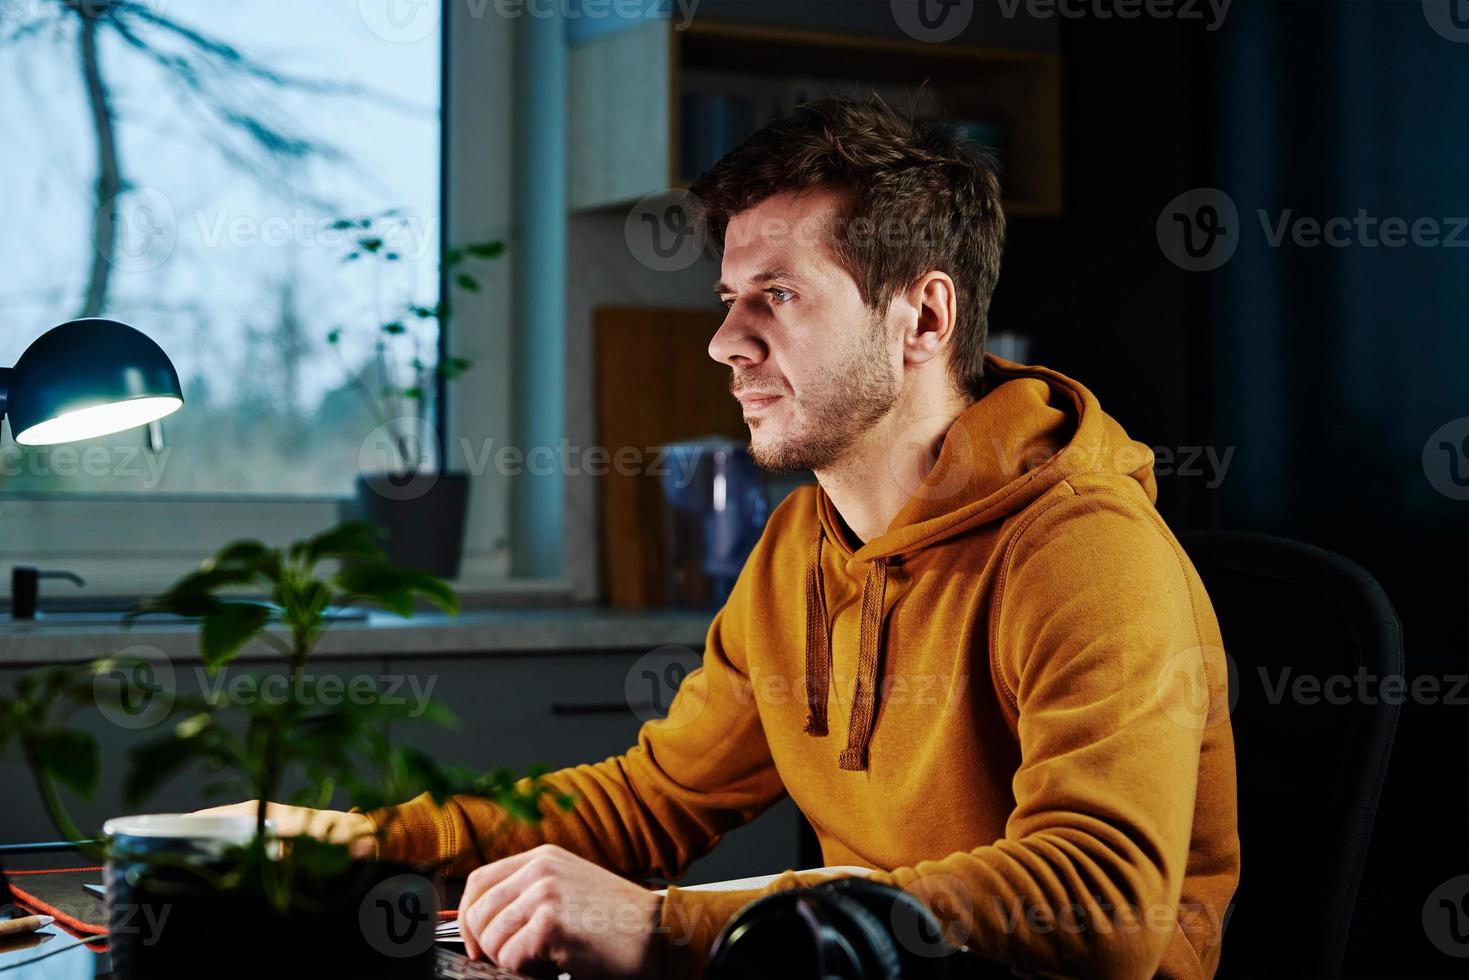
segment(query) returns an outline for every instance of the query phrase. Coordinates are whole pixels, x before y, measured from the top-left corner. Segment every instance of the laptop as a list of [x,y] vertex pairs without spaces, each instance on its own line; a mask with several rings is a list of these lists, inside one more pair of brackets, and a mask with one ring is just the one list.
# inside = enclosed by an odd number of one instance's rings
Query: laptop
[[443,980],[532,980],[522,974],[512,972],[484,962],[471,960],[462,953],[440,945],[435,948],[434,976]]

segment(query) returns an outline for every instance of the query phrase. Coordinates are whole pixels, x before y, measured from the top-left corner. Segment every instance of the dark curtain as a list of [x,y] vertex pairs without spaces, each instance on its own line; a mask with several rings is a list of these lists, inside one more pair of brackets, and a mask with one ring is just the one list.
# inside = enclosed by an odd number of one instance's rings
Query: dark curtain
[[[1469,446],[1457,443],[1469,430],[1469,125],[1469,2],[1431,12],[1421,2],[1238,2],[1213,48],[1215,181],[1239,210],[1238,251],[1211,278],[1212,426],[1216,442],[1237,450],[1213,503],[1219,526],[1285,535],[1323,546],[1359,561],[1385,586],[1403,621],[1409,675],[1439,677],[1444,693],[1465,670],[1469,643],[1469,505],[1435,488],[1469,472]],[[1446,878],[1469,871],[1463,824],[1469,780],[1469,713],[1462,704],[1405,703],[1354,930],[1348,970],[1360,976],[1445,976],[1463,967],[1426,943],[1420,916],[1429,892]],[[1343,246],[1271,243],[1284,223],[1351,219]],[[1386,245],[1382,221],[1420,222],[1422,244]],[[1433,434],[1456,419],[1464,421],[1447,450]],[[1463,23],[1462,41],[1434,30],[1435,12],[1448,24]]]

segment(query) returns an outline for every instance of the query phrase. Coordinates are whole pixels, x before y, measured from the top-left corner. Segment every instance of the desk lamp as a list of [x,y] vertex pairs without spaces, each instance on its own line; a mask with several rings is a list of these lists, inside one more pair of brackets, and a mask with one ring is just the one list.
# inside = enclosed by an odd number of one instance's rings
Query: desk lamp
[[[25,350],[13,368],[0,368],[0,420],[8,414],[15,441],[22,445],[46,445],[88,439],[144,425],[168,416],[182,406],[183,398],[177,374],[169,358],[158,345],[138,330],[114,320],[87,318],[66,322],[46,332]],[[50,844],[9,845],[2,850],[56,850],[74,846],[75,841]],[[0,864],[0,912],[13,900],[3,868]]]
[[0,419],[8,414],[16,443],[37,446],[82,440],[145,425],[169,415],[182,406],[183,398],[177,373],[164,351],[143,333],[118,321],[91,317],[63,323],[42,335],[25,350],[13,368],[0,368]]

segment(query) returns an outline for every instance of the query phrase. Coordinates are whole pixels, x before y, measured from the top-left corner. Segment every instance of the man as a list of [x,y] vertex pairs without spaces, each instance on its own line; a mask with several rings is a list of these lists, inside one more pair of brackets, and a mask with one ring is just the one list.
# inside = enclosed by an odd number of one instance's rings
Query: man
[[687,676],[665,720],[647,723],[627,754],[552,774],[547,781],[577,798],[571,812],[551,812],[538,828],[511,823],[487,801],[457,798],[441,810],[424,798],[372,815],[278,814],[288,829],[314,830],[335,817],[349,834],[380,832],[382,853],[414,862],[462,855],[455,866],[468,875],[460,916],[469,951],[514,969],[549,962],[578,975],[698,974],[713,938],[736,910],[762,893],[817,881],[789,872],[761,892],[651,892],[628,878],[675,877],[694,859],[788,792],[818,832],[826,864],[861,865],[930,904],[955,940],[1029,970],[1072,975],[1211,977],[1239,867],[1234,771],[1224,660],[1216,621],[1198,576],[1155,510],[1151,452],[1125,434],[1083,386],[1046,368],[1022,366],[984,355],[987,309],[998,271],[1004,224],[994,172],[932,123],[905,121],[881,102],[833,100],[808,105],[751,137],[694,185],[706,230],[723,255],[718,295],[728,312],[708,351],[729,368],[759,464],[813,470],[818,480],[779,505],[708,634],[702,669]]

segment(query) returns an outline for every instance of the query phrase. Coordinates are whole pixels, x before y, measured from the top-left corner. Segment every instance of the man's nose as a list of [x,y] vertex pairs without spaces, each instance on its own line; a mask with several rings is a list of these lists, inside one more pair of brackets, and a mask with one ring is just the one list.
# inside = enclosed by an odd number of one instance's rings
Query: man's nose
[[709,343],[708,352],[712,359],[730,366],[757,364],[766,359],[767,347],[751,320],[740,312],[737,304],[730,310]]

